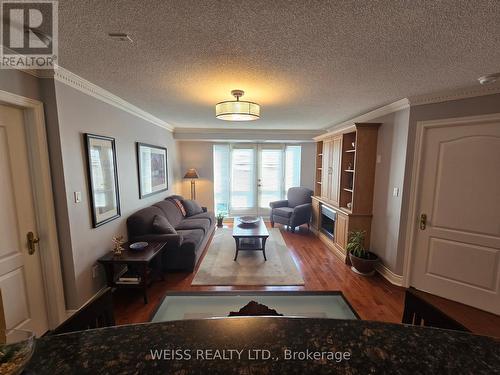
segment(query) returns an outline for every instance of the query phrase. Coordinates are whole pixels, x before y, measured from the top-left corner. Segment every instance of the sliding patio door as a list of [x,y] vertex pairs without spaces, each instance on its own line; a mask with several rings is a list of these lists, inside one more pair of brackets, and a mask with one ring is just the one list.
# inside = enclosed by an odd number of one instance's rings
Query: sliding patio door
[[266,216],[270,214],[269,202],[284,199],[288,187],[300,185],[301,146],[297,145],[273,144],[255,144],[238,143],[234,144],[214,144],[214,199],[216,212],[222,212],[230,216],[253,215]]

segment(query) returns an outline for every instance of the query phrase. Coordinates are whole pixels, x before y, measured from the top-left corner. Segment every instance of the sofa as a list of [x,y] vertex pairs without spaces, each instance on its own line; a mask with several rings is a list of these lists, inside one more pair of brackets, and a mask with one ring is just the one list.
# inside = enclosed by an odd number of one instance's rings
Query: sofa
[[[164,200],[156,203],[149,207],[144,208],[131,215],[127,220],[128,240],[133,242],[144,241],[148,242],[161,241],[167,242],[162,253],[162,269],[165,271],[193,271],[215,228],[215,218],[214,213],[203,207],[202,212],[194,214],[190,216],[184,216],[178,204],[186,201],[183,197],[178,195],[172,195]],[[175,230],[173,234],[160,234],[153,225],[153,221],[158,220],[157,216],[165,218]]]
[[295,231],[295,227],[299,226],[303,224],[307,224],[309,229],[312,212],[312,201],[311,197],[313,193],[313,190],[303,187],[291,187],[287,193],[287,199],[278,201],[270,202],[271,212],[270,218],[272,227],[277,223],[287,225],[289,229],[293,232]]

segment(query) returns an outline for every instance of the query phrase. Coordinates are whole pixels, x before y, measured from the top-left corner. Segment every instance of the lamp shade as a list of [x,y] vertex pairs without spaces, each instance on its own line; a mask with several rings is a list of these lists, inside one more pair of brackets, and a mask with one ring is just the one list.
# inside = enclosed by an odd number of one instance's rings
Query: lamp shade
[[245,93],[241,90],[233,90],[231,93],[237,100],[225,101],[216,104],[215,111],[216,109],[216,118],[219,119],[229,121],[249,121],[256,120],[260,118],[260,105],[254,102],[244,101],[240,100],[240,97]]
[[198,173],[197,173],[196,169],[192,168],[189,168],[184,176],[184,178],[189,179],[198,179],[199,177]]

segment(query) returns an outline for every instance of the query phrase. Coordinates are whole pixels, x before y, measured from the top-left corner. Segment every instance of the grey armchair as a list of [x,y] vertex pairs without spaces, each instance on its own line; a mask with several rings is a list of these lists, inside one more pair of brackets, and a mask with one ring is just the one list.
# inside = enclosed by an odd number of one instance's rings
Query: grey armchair
[[310,189],[302,187],[293,187],[288,190],[286,200],[275,201],[270,203],[271,211],[270,219],[272,227],[277,223],[287,225],[292,232],[294,232],[296,227],[306,223],[309,229],[312,210],[311,197],[314,192]]

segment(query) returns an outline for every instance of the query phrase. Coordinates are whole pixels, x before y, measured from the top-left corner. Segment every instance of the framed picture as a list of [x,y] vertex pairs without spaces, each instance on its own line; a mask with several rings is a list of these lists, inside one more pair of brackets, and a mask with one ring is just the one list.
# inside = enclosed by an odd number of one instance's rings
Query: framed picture
[[168,189],[167,149],[163,147],[146,144],[137,142],[137,157],[138,167],[139,189],[139,195],[141,199]]
[[87,155],[88,177],[92,216],[93,228],[98,227],[119,217],[120,217],[120,206],[118,182],[116,156],[115,142],[114,138],[90,134],[85,134],[85,140]]

